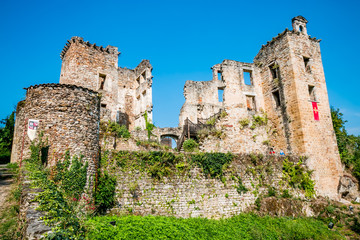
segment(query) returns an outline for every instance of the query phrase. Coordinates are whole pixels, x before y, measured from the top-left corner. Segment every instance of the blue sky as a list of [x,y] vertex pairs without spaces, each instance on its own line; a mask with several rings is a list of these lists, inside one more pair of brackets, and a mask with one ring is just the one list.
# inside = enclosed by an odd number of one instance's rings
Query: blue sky
[[67,40],[74,36],[81,36],[87,41],[105,46],[110,45],[117,46],[122,53],[119,58],[119,66],[133,68],[143,59],[149,59],[153,67],[153,88],[154,122],[158,127],[177,126],[179,111],[184,101],[183,86],[186,80],[211,80],[210,67],[227,59],[245,62],[251,62],[262,46],[287,27],[291,30],[291,17],[301,15],[308,19],[308,33],[312,36],[322,39],[321,48],[330,104],[340,109],[347,121],[347,131],[353,134],[360,135],[360,103],[359,99],[360,81],[357,71],[360,52],[358,42],[360,38],[359,23],[360,1],[315,1],[265,1],[261,0],[253,1],[125,1],[27,1],[1,0],[2,13],[0,17],[0,66],[2,87],[0,97],[0,120],[9,115],[18,101],[24,98],[24,87],[41,83],[59,83],[61,63],[59,55]]

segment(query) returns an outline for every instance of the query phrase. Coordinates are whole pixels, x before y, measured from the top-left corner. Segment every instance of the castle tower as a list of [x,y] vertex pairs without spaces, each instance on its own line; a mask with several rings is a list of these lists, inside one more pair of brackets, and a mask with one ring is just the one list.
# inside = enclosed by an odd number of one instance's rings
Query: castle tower
[[259,67],[262,80],[265,109],[269,118],[277,128],[277,136],[272,139],[275,148],[286,152],[309,157],[306,163],[309,168],[313,170],[313,178],[316,182],[316,188],[319,194],[334,199],[338,198],[338,188],[339,180],[342,174],[342,168],[332,123],[319,43],[320,41],[307,35],[307,21],[302,15],[292,19],[293,31],[287,29],[262,47],[260,51],[254,59],[254,63]]
[[60,84],[70,84],[84,87],[98,92],[101,96],[101,120],[111,120],[127,126],[131,130],[138,126],[145,129],[145,123],[143,115],[147,110],[149,119],[152,120],[152,74],[151,76],[152,67],[148,60],[144,60],[134,69],[122,68],[118,67],[118,55],[120,54],[117,47],[109,46],[105,48],[85,41],[80,37],[74,37],[68,41],[61,54],[62,63],[60,79]]

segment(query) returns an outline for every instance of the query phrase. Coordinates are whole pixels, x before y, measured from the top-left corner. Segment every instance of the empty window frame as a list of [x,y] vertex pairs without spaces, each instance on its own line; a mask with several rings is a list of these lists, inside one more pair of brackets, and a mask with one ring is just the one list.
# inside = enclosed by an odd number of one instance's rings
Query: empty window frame
[[275,90],[277,91],[272,92],[273,100],[274,98],[275,107],[278,108],[281,106],[281,102],[279,90]]
[[138,87],[137,85],[138,88],[140,85],[140,77],[139,77],[136,79]]
[[243,77],[245,85],[249,85],[251,86],[253,85],[252,72],[251,70],[245,70],[244,68],[243,73]]
[[217,71],[217,79],[221,81],[222,79],[222,72],[221,71]]
[[311,72],[310,65],[310,58],[306,57],[303,57],[304,65],[305,69],[307,72]]
[[100,90],[104,90],[106,78],[106,75],[104,74],[100,74],[99,72],[99,88]]
[[279,65],[277,63],[273,63],[273,64],[269,66],[270,71],[272,76],[272,79],[278,79],[279,75]]
[[222,88],[218,88],[218,100],[219,102],[223,102],[224,100],[224,95],[223,97],[224,91],[224,89]]
[[146,80],[146,72],[145,70],[142,74],[142,76],[145,82]]
[[311,101],[315,102],[316,101],[315,88],[314,86],[310,85],[308,85],[308,89],[310,100]]
[[247,94],[246,98],[247,110],[250,111],[256,111],[256,107],[255,96],[248,96]]
[[107,105],[103,103],[101,104],[101,108],[106,108]]

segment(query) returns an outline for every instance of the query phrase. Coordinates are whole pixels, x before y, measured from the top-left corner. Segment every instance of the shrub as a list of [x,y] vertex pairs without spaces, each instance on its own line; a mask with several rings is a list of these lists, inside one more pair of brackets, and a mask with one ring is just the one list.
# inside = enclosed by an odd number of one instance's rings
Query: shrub
[[220,118],[224,118],[229,115],[227,113],[226,111],[221,111],[220,116]]
[[106,172],[102,173],[99,170],[98,176],[99,176],[98,180],[98,184],[96,187],[94,196],[95,200],[95,204],[96,204],[100,213],[104,213],[108,209],[114,206],[115,200],[116,178],[110,175]]
[[207,120],[206,124],[209,125],[214,126],[216,122],[216,118],[215,117],[211,117],[211,118]]
[[315,184],[313,180],[311,178],[311,174],[312,172],[305,169],[302,165],[302,161],[301,157],[299,161],[300,162],[296,163],[291,162],[286,158],[283,162],[283,179],[286,180],[291,187],[300,189],[305,190],[305,196],[309,198],[311,198],[315,195],[315,191],[314,188]]
[[245,118],[240,120],[239,119],[240,129],[242,129],[249,125],[250,121],[248,118]]
[[276,196],[277,192],[276,194],[276,189],[275,188],[271,186],[271,187],[268,188],[268,192],[267,196],[269,197],[274,196]]
[[292,195],[290,194],[288,189],[286,189],[282,191],[281,197],[284,198],[292,198]]
[[116,137],[123,138],[130,138],[131,135],[126,126],[123,125],[119,125],[119,124],[115,122],[111,122],[109,121],[108,127],[108,131],[109,131],[115,135]]
[[204,174],[208,175],[213,178],[217,178],[221,179],[223,172],[224,168],[233,160],[234,156],[230,153],[200,153],[192,156],[192,161],[202,168],[204,172]]
[[188,138],[190,139],[185,140],[183,144],[183,147],[184,151],[188,152],[192,152],[196,150],[198,148],[198,144],[194,139]]

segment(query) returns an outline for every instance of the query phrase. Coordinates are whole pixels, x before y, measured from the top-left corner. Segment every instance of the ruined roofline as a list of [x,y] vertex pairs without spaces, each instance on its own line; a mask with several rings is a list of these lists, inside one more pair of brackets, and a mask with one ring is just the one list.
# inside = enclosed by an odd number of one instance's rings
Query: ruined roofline
[[71,44],[78,42],[78,43],[82,44],[87,47],[96,49],[97,50],[100,52],[110,54],[115,54],[119,55],[120,53],[117,49],[117,47],[112,46],[108,45],[105,49],[103,46],[96,46],[96,43],[92,44],[88,41],[85,42],[82,37],[73,36],[70,40],[67,40],[67,42],[62,51],[60,55],[61,60],[63,60],[64,57],[69,48],[70,48]]
[[[298,32],[294,31],[296,30],[289,30],[287,27],[283,32],[278,34],[277,36],[272,38],[273,39],[269,41],[264,45],[262,45],[261,49],[262,49],[272,44],[277,40],[282,37],[286,34],[294,34],[299,35],[302,33]],[[308,36],[309,40],[311,40],[319,43],[320,41],[321,43],[321,39],[317,39],[316,37],[311,37],[309,34]]]
[[297,21],[295,20],[301,21],[305,23],[308,23],[307,19],[304,17],[300,15],[299,16],[292,18],[292,22]]
[[97,94],[98,92],[87,88],[75,85],[67,84],[47,83],[49,84],[42,84],[32,85],[24,89],[28,91],[29,89],[33,89],[41,87],[50,88],[52,87],[61,88],[80,89],[78,90],[86,91],[88,92]]
[[217,64],[212,67],[214,67],[218,65],[220,65],[226,63],[234,63],[244,65],[254,65],[254,63],[244,62],[239,61],[235,60],[228,59],[224,59],[221,64]]

